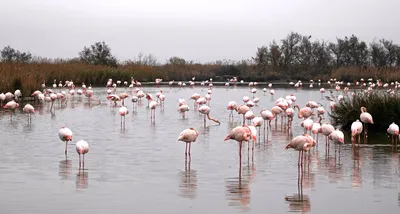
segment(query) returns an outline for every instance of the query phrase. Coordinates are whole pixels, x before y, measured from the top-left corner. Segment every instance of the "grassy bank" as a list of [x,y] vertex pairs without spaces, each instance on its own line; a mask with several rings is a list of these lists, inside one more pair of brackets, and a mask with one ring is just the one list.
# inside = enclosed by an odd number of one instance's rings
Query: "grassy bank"
[[349,96],[344,98],[341,102],[337,104],[334,111],[330,114],[332,121],[334,125],[342,126],[343,130],[350,131],[351,124],[356,120],[360,118],[361,111],[361,107],[366,107],[368,112],[372,115],[374,123],[373,125],[368,125],[368,130],[378,132],[386,132],[389,125],[393,122],[400,124],[400,94],[390,95],[384,90],[374,91],[370,93],[365,93],[361,92],[357,93],[354,97]]
[[45,81],[47,86],[52,85],[55,78],[57,81],[73,80],[78,86],[83,82],[88,85],[97,86],[104,86],[109,78],[115,80],[130,81],[131,76],[142,82],[154,81],[157,78],[161,78],[165,81],[176,80],[188,81],[195,77],[199,81],[211,78],[215,81],[225,82],[229,79],[235,76],[244,81],[273,82],[277,81],[282,82],[296,81],[299,79],[307,83],[310,78],[326,80],[330,79],[331,77],[347,81],[354,81],[363,78],[380,78],[385,81],[394,81],[398,77],[399,69],[392,69],[380,70],[376,68],[361,69],[353,68],[342,68],[332,71],[332,76],[316,75],[292,75],[288,78],[287,74],[272,70],[268,70],[261,72],[257,65],[247,64],[174,64],[169,64],[153,66],[130,64],[119,65],[117,68],[97,65],[91,65],[79,62],[80,61],[73,62],[44,62],[22,63],[12,63],[0,62],[0,92],[14,91],[20,88],[25,97],[35,90],[40,89],[41,84]]

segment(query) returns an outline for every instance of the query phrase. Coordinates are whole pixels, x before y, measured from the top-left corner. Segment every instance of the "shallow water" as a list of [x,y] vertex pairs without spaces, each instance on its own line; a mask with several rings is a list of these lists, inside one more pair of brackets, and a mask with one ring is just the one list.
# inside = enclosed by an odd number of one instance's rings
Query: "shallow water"
[[[130,112],[126,118],[125,126],[121,126],[118,108],[111,107],[106,99],[106,89],[95,88],[95,95],[101,99],[101,104],[76,97],[65,106],[56,106],[55,113],[50,113],[47,103],[41,108],[37,106],[37,113],[32,116],[32,124],[28,124],[26,115],[16,112],[11,123],[9,113],[0,111],[0,213],[134,213],[283,213],[287,212],[318,213],[400,213],[400,197],[399,154],[391,152],[390,138],[371,139],[369,146],[362,146],[358,152],[353,153],[349,138],[343,147],[340,156],[335,158],[334,145],[331,145],[329,157],[325,151],[325,143],[319,144],[319,148],[312,151],[309,164],[305,166],[304,173],[299,178],[297,163],[298,153],[292,150],[285,150],[285,146],[292,137],[283,132],[280,125],[270,130],[265,143],[263,135],[255,147],[254,156],[247,152],[247,143],[243,148],[242,174],[239,178],[238,144],[233,141],[222,141],[231,128],[241,124],[241,118],[235,113],[235,122],[228,122],[228,112],[225,107],[231,99],[240,103],[244,95],[252,96],[247,87],[230,88],[214,87],[211,102],[211,115],[222,122],[219,126],[207,120],[207,127],[203,128],[203,117],[193,109],[193,101],[188,99],[195,92],[205,96],[206,90],[199,87],[192,88],[144,87],[144,91],[154,94],[161,88],[166,96],[164,109],[157,108],[155,123],[151,122],[146,99],[134,111],[129,98],[125,101]],[[270,109],[278,97],[294,93],[300,106],[304,106],[305,102],[312,99],[325,104],[325,109],[330,109],[317,90],[276,89],[275,95],[263,94],[260,87],[256,95],[262,101],[252,109],[257,115],[263,107]],[[193,144],[190,165],[186,165],[184,156],[185,144],[176,141],[180,131],[192,126],[200,132],[199,137]],[[78,156],[75,151],[75,143],[81,139],[87,140],[90,149],[85,158],[85,171],[78,170]],[[65,125],[73,131],[73,142],[68,146],[69,152],[66,160],[64,153],[64,145],[58,137],[58,130]],[[191,109],[183,120],[176,110],[178,98],[184,98]],[[299,119],[294,119],[293,136],[303,133]],[[302,179],[302,185],[298,185],[298,178]],[[119,87],[118,93],[127,90]],[[320,143],[325,140],[319,136]]]

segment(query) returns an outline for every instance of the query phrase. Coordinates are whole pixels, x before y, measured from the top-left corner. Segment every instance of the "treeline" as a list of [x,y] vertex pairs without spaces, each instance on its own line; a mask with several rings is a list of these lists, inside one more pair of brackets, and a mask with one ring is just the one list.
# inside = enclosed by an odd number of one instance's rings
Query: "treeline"
[[212,78],[216,81],[226,81],[234,76],[247,81],[300,80],[337,78],[347,81],[353,81],[360,78],[379,78],[385,81],[397,80],[400,75],[400,46],[389,40],[383,39],[375,40],[368,44],[354,35],[342,38],[337,38],[335,42],[327,42],[323,40],[313,39],[312,36],[291,32],[284,38],[278,41],[272,41],[268,44],[257,48],[255,56],[250,59],[237,61],[229,60],[221,60],[205,63],[199,63],[176,56],[171,57],[165,62],[160,62],[154,55],[141,53],[128,61],[120,61],[113,55],[110,47],[104,42],[98,42],[85,48],[78,53],[76,58],[70,59],[51,59],[35,56],[28,52],[22,52],[9,46],[1,49],[0,76],[0,91],[11,90],[22,85],[32,90],[41,85],[44,81],[49,84],[55,79],[60,80],[73,80],[77,83],[83,82],[94,85],[103,85],[108,78],[130,80],[131,76],[140,81],[152,81],[156,78],[161,78],[166,81],[171,80],[190,80],[194,75],[199,80]]

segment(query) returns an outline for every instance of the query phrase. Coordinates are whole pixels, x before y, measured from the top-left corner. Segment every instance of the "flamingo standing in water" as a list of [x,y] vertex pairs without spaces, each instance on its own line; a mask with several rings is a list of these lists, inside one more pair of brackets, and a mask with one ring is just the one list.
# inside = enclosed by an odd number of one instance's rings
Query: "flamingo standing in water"
[[393,150],[397,149],[397,145],[399,140],[399,126],[393,122],[394,123],[390,124],[389,129],[388,127],[387,132],[391,135],[392,141],[392,146]]
[[65,155],[67,155],[67,146],[69,141],[72,141],[72,137],[73,133],[72,132],[69,128],[65,127],[62,127],[59,131],[59,137],[64,143],[65,141]]
[[151,120],[154,121],[155,121],[155,111],[157,104],[157,102],[155,101],[150,101],[149,106],[151,113]]
[[[76,150],[79,156],[79,169],[84,169],[84,159],[86,152],[87,154],[89,150],[89,146],[87,142],[83,140],[81,140],[76,143]],[[81,155],[83,156],[81,162]]]
[[182,118],[185,118],[185,112],[190,110],[190,109],[187,104],[183,104],[178,107],[178,113],[179,111],[182,115]]
[[233,112],[237,107],[237,103],[235,101],[231,101],[228,103],[227,110],[230,110],[229,119],[230,122],[232,118],[233,121]]
[[301,135],[297,136],[291,140],[291,141],[285,148],[286,150],[290,148],[292,148],[298,151],[299,151],[298,162],[298,167],[300,168],[303,164],[303,158],[304,154],[302,153],[309,151],[313,144],[315,144],[315,140],[308,134],[303,134],[305,135]]
[[125,125],[125,117],[129,112],[127,108],[128,107],[122,106],[119,108],[119,113],[121,117],[121,126],[124,122]]
[[25,113],[26,113],[30,114],[28,116],[28,123],[31,123],[31,114],[34,113],[34,107],[32,105],[28,104],[26,104],[23,109],[24,114]]
[[361,140],[360,139],[361,132],[362,134],[363,127],[362,123],[357,119],[356,121],[352,123],[351,128],[351,138],[352,146],[355,146],[355,140],[356,142],[355,138],[358,137],[357,143],[359,147],[360,143]]
[[184,130],[180,133],[178,139],[176,140],[181,141],[186,143],[185,156],[186,159],[189,154],[189,159],[190,157],[191,143],[195,142],[196,141],[198,136],[198,132],[193,128],[189,128]]
[[230,140],[231,139],[237,141],[239,144],[239,173],[241,176],[242,154],[242,143],[244,142],[248,142],[252,139],[255,143],[256,139],[257,132],[254,126],[237,126],[229,132],[229,134],[225,137],[224,141]]
[[12,122],[12,115],[15,109],[17,109],[19,106],[19,104],[13,100],[11,101],[9,101],[5,106],[4,104],[3,108],[6,109],[12,110],[10,112],[10,117]]
[[299,119],[303,118],[305,119],[312,116],[314,114],[311,108],[309,107],[304,107],[300,109],[298,105],[296,104],[294,107],[295,110],[297,107],[298,111],[298,117]]
[[361,107],[361,111],[360,118],[361,122],[364,123],[364,144],[365,142],[366,141],[368,137],[367,132],[367,128],[368,130],[367,125],[368,123],[373,124],[374,124],[373,119],[371,115],[371,114],[368,113],[366,108],[365,107]]
[[200,107],[198,111],[203,114],[204,114],[204,127],[206,127],[206,118],[215,122],[219,124],[217,125],[220,125],[220,121],[215,119],[211,117],[210,116],[210,107],[206,105],[204,105]]
[[321,125],[321,133],[325,136],[326,142],[326,148],[328,152],[329,155],[329,148],[328,144],[329,140],[328,136],[335,130],[333,126],[327,122]]
[[[343,132],[337,129],[335,130],[328,136],[329,138],[330,139],[335,143],[339,144],[339,159],[340,161],[340,157],[341,145],[344,144],[344,136]],[[336,153],[336,144],[335,146],[335,155]]]

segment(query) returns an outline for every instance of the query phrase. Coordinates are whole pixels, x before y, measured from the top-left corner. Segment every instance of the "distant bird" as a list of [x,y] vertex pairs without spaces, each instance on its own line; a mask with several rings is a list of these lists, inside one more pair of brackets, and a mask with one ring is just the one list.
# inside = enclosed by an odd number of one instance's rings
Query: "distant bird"
[[304,154],[302,153],[309,151],[313,144],[315,144],[315,140],[308,134],[303,134],[305,135],[301,135],[297,136],[291,140],[291,141],[285,148],[286,150],[290,148],[292,148],[299,152],[298,161],[298,165],[299,169],[302,165],[303,163],[303,158]]
[[[83,140],[81,140],[76,143],[76,150],[79,156],[79,169],[84,169],[84,159],[86,152],[87,154],[89,150],[89,146],[87,142]],[[81,162],[81,155],[83,156]]]
[[198,136],[198,132],[193,128],[189,128],[184,130],[179,134],[178,141],[181,141],[186,143],[185,156],[186,158],[188,154],[190,158],[190,154],[191,144],[192,143],[196,141]]
[[206,118],[215,122],[219,124],[217,125],[220,125],[220,121],[215,119],[210,116],[210,107],[208,106],[204,105],[202,106],[197,110],[201,113],[204,114],[204,128],[206,125]]
[[361,122],[357,119],[356,121],[352,123],[351,128],[351,141],[353,146],[355,145],[356,137],[358,138],[357,141],[358,147],[360,143],[360,136],[362,132],[363,128],[363,126]]
[[361,111],[360,118],[361,122],[364,123],[364,137],[366,141],[368,137],[367,131],[368,127],[367,124],[374,124],[373,119],[371,115],[371,114],[368,113],[366,108],[365,107],[361,107]]
[[387,131],[391,136],[392,140],[392,144],[393,150],[396,149],[397,149],[397,145],[399,140],[399,126],[393,122],[394,123],[390,124],[389,129],[388,127]]
[[26,104],[23,109],[24,114],[25,113],[26,113],[30,114],[28,116],[28,123],[32,122],[31,121],[31,114],[34,113],[34,107],[32,105],[28,104]]
[[67,146],[69,141],[72,141],[72,137],[73,133],[72,132],[69,128],[63,127],[59,130],[59,137],[64,143],[65,141],[65,155],[67,155]]

